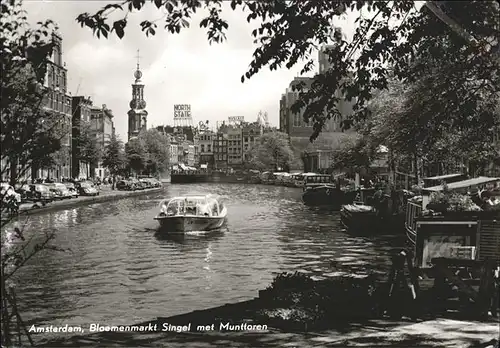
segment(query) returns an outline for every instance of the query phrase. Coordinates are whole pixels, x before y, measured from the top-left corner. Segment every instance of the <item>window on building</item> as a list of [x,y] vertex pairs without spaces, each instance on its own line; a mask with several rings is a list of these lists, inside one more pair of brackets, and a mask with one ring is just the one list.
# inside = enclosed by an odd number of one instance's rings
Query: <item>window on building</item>
[[207,152],[210,152],[211,150],[211,146],[209,143],[207,146]]

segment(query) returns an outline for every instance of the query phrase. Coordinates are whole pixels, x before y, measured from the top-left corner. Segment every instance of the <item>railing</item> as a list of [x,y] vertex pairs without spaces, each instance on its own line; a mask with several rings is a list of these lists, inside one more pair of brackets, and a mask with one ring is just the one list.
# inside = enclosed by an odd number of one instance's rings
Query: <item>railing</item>
[[[407,202],[406,216],[405,223],[405,227],[407,231],[407,233],[412,235],[412,237],[416,238],[417,228],[417,217],[421,215],[422,209],[422,208],[421,204],[416,203],[412,202]],[[415,242],[415,240],[412,241]]]

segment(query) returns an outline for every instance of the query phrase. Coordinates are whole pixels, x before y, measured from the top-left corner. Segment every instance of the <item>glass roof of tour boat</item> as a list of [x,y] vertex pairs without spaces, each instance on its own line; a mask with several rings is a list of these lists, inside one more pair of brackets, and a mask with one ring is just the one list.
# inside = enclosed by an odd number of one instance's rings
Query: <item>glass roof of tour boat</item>
[[[500,180],[500,178],[489,177],[485,177],[481,176],[476,178],[465,180],[447,184],[448,190],[455,190],[467,188],[471,186],[481,185],[490,183],[494,183]],[[426,191],[438,192],[443,190],[443,185],[434,186],[422,190]]]
[[207,194],[209,195],[189,195],[173,197],[171,198],[165,199],[160,202],[160,206],[166,203],[181,201],[188,201],[189,203],[208,202],[213,201],[217,201],[219,196],[215,195]]

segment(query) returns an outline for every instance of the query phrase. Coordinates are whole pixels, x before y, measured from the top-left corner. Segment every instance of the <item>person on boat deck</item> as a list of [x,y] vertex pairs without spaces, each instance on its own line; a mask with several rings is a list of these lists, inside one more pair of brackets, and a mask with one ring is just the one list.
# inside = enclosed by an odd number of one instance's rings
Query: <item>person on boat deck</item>
[[212,216],[212,211],[209,204],[204,204],[198,203],[197,206],[198,214],[204,216]]
[[165,204],[162,207],[162,211],[165,211],[167,215],[171,216],[173,215],[177,215],[179,209],[178,205],[172,204],[171,203],[168,207],[168,209]]

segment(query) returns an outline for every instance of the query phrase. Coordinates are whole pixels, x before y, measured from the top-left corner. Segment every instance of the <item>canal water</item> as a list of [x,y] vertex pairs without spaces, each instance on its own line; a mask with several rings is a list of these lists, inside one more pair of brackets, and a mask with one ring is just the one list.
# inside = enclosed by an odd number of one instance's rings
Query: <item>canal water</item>
[[[314,210],[303,205],[300,200],[301,190],[294,188],[254,185],[195,184],[166,186],[164,193],[88,206],[35,216],[30,219],[27,226],[27,234],[41,236],[44,232],[57,231],[53,245],[71,250],[65,252],[43,251],[16,275],[17,291],[23,317],[31,325],[82,325],[87,328],[90,323],[105,325],[129,324],[253,298],[272,281],[274,274],[287,271],[301,271],[318,278],[332,276],[341,269],[359,273],[369,268],[381,272],[387,271],[388,251],[405,243],[403,235],[388,235],[382,231],[374,231],[368,236],[354,236],[345,232],[341,226],[338,213]],[[156,235],[157,222],[152,219],[158,211],[158,204],[163,197],[195,193],[215,193],[222,196],[228,207],[228,224],[221,231],[191,234],[174,239]]]

